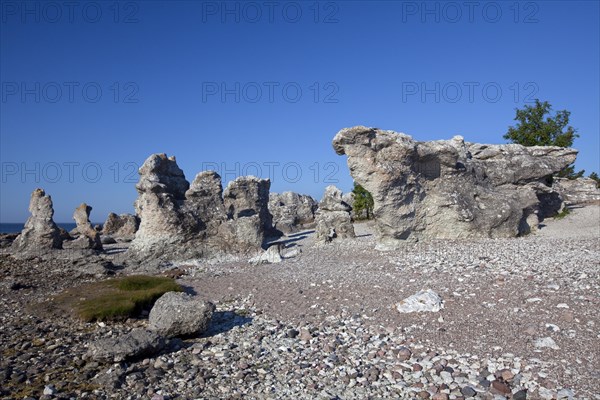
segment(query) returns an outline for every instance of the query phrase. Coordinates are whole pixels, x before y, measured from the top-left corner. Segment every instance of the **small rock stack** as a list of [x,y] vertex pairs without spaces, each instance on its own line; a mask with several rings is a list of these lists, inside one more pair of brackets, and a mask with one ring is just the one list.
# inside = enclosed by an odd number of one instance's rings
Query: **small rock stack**
[[66,247],[74,249],[82,249],[103,250],[99,232],[94,229],[89,219],[89,217],[92,207],[83,202],[74,212],[73,217],[76,223],[76,231],[80,234],[74,241],[65,242]]
[[285,234],[297,232],[303,229],[314,227],[315,215],[319,204],[310,196],[287,191],[282,193],[271,193],[269,199],[269,210],[273,216],[273,227]]
[[22,253],[43,253],[53,249],[62,249],[62,240],[59,229],[53,220],[54,213],[52,200],[50,196],[45,194],[44,190],[38,188],[32,193],[29,208],[31,215],[28,219],[21,233],[15,240],[13,244],[13,248]]
[[319,208],[316,217],[316,238],[317,242],[326,243],[330,242],[335,239],[342,238],[354,238],[355,234],[351,216],[351,206],[342,200],[342,191],[335,186],[331,185],[326,188],[323,198],[319,204]]

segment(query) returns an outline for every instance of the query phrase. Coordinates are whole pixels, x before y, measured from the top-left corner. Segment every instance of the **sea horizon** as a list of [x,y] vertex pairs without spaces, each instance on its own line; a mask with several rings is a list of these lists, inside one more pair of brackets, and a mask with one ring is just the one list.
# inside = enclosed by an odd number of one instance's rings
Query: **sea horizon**
[[[19,233],[24,229],[25,222],[21,223],[0,223],[0,234],[10,234]],[[72,222],[56,222],[57,226],[66,230],[66,231],[70,231],[76,227],[76,223]],[[99,225],[103,226],[103,223],[92,222],[92,226]]]

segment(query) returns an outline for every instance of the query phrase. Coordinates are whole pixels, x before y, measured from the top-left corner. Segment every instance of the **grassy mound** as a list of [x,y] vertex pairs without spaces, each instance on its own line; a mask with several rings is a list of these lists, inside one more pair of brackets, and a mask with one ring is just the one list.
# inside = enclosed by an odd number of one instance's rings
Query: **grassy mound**
[[103,281],[70,289],[60,296],[59,301],[63,303],[71,303],[71,307],[80,318],[86,321],[118,320],[137,316],[145,309],[149,309],[160,296],[169,291],[182,291],[181,287],[171,278],[140,275],[136,275]]

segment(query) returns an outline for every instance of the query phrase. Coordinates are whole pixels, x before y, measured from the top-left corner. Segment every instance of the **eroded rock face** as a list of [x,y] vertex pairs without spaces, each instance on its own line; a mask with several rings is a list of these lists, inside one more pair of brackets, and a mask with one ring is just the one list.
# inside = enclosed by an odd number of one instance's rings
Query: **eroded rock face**
[[273,227],[278,230],[284,233],[292,233],[309,228],[314,227],[315,221],[315,214],[319,204],[310,196],[300,194],[293,192],[284,192],[282,193],[271,193],[269,197],[269,203],[268,208],[273,217]]
[[125,214],[118,215],[111,212],[108,216],[103,226],[102,234],[124,241],[130,241],[134,238],[139,226],[139,220],[135,215]]
[[318,210],[316,214],[316,238],[317,242],[330,242],[335,239],[340,238],[354,238],[355,234],[351,216],[351,206],[343,201],[341,190],[331,184],[326,189],[323,197],[319,204]]
[[256,243],[262,243],[265,237],[271,233],[272,227],[272,216],[268,209],[270,182],[269,180],[260,179],[252,176],[246,177],[239,177],[229,183],[223,193],[224,204],[228,220],[226,230],[229,234],[233,234],[233,237],[238,246],[245,250],[253,249]]
[[21,233],[14,241],[13,246],[17,251],[24,252],[44,252],[49,250],[62,248],[62,240],[60,230],[54,222],[53,217],[54,212],[51,197],[45,194],[44,190],[39,188],[34,190],[31,196],[29,208],[31,215],[28,219]]
[[553,187],[561,196],[568,205],[574,205],[592,203],[600,201],[600,188],[597,187],[596,181],[590,178],[580,178],[572,180],[563,178],[555,178],[554,180]]
[[509,237],[528,232],[537,222],[537,214],[540,202],[538,194],[546,191],[545,179],[576,160],[577,150],[555,147],[526,147],[514,144],[502,145],[487,145],[464,142],[460,135],[449,140],[419,142],[405,134],[358,126],[340,130],[333,140],[333,147],[338,154],[348,156],[348,164],[352,177],[374,196],[374,214],[380,242],[384,246],[396,246],[398,240],[429,238]]
[[79,235],[76,239],[70,242],[67,242],[69,248],[78,249],[84,249],[101,250],[103,249],[99,232],[93,227],[89,219],[89,217],[92,207],[83,202],[74,212],[73,217],[77,225],[75,229]]
[[198,173],[190,186],[174,157],[168,157],[164,154],[154,154],[148,158],[140,169],[140,180],[136,187],[139,195],[135,203],[136,212],[140,219],[139,228],[128,252],[134,260],[156,263],[202,257],[220,252],[234,252],[260,249],[266,235],[271,228],[271,216],[268,210],[268,194],[271,181],[250,177],[241,177],[229,183],[228,187],[223,191],[220,177],[216,172],[208,171]]

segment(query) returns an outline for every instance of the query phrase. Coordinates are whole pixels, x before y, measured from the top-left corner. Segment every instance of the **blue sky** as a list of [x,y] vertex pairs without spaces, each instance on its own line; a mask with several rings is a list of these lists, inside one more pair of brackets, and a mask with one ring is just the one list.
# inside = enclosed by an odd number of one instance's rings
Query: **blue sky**
[[476,2],[434,2],[390,1],[288,2],[146,1],[62,3],[3,1],[0,10],[0,69],[2,88],[0,127],[1,188],[0,193],[0,222],[22,222],[28,217],[28,199],[33,188],[42,187],[54,198],[55,221],[71,222],[73,209],[83,201],[93,206],[92,221],[103,221],[109,212],[133,212],[138,168],[151,153],[162,152],[175,156],[190,182],[201,169],[217,169],[226,181],[245,173],[272,178],[272,191],[292,190],[321,198],[324,187],[333,182],[346,191],[352,187],[345,158],[335,155],[330,142],[339,129],[360,124],[404,132],[420,140],[446,139],[461,133],[469,142],[504,143],[502,136],[513,122],[515,109],[538,98],[549,101],[556,110],[571,110],[571,123],[582,136],[574,144],[581,151],[576,166],[589,172],[599,170],[600,50],[599,3],[595,1]]

